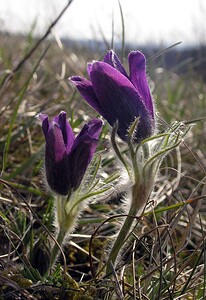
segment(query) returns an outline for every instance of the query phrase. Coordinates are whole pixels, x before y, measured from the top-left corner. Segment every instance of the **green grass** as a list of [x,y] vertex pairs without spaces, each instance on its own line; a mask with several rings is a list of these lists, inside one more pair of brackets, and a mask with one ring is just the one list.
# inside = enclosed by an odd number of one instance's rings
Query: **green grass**
[[[148,67],[148,73],[151,79],[158,112],[159,131],[163,129],[166,123],[170,124],[174,121],[195,122],[195,125],[180,148],[166,157],[157,181],[153,201],[160,202],[154,212],[145,214],[138,222],[133,233],[122,254],[123,261],[114,272],[113,279],[104,278],[100,270],[104,267],[108,256],[109,242],[113,240],[116,229],[121,226],[120,219],[123,211],[120,198],[124,196],[122,192],[117,198],[91,204],[86,208],[79,221],[78,226],[63,249],[67,267],[65,271],[63,257],[59,256],[59,262],[46,277],[41,276],[40,272],[32,266],[32,259],[37,253],[34,245],[38,242],[38,258],[42,264],[49,259],[49,237],[54,230],[53,207],[53,199],[46,189],[43,176],[44,138],[36,117],[41,111],[52,117],[62,110],[66,111],[75,132],[87,120],[97,115],[74,90],[67,80],[68,76],[85,74],[87,61],[103,58],[104,52],[92,52],[85,48],[73,46],[69,48],[54,41],[43,41],[14,74],[15,67],[35,45],[36,41],[30,34],[26,37],[17,37],[1,34],[0,61],[1,68],[0,79],[0,159],[2,172],[0,186],[0,299],[136,299],[205,299],[205,283],[206,277],[205,238],[206,222],[204,213],[206,192],[204,188],[206,163],[205,138],[206,85],[200,74],[196,74],[189,64],[188,71],[183,74],[179,73],[178,65],[172,70],[163,69],[160,73],[156,66],[161,62],[162,56],[152,60]],[[99,148],[102,158],[102,172],[113,172],[116,168],[115,159],[108,146],[109,142],[108,128],[105,124]]]

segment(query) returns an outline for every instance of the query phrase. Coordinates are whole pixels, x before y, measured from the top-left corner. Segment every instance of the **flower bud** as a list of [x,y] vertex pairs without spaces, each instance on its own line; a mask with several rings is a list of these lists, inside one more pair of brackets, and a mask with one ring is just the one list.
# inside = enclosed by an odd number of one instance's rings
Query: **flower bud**
[[31,257],[31,263],[32,267],[38,270],[41,276],[45,275],[45,274],[48,270],[49,269],[51,256],[50,249],[50,245],[47,245],[46,242],[48,243],[48,241],[47,239],[45,243],[41,237],[39,240],[34,246]]
[[70,125],[66,119],[66,112],[62,112],[57,116],[49,123],[48,116],[40,113],[39,118],[42,122],[42,129],[44,133],[46,142],[45,155],[45,166],[47,183],[52,190],[58,194],[63,195],[69,194],[71,190],[76,190],[79,186],[86,170],[93,156],[97,146],[98,138],[102,128],[102,121],[99,119],[94,119],[84,126],[77,137],[75,138],[74,134]]

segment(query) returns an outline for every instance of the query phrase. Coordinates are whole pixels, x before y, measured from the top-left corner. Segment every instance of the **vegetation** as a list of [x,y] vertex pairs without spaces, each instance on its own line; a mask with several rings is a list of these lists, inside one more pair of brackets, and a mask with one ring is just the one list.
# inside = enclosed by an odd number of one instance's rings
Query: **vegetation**
[[[66,46],[58,39],[44,40],[34,49],[37,42],[31,33],[27,37],[11,36],[1,32],[0,63],[0,162],[2,172],[0,183],[0,299],[158,299],[206,299],[206,271],[205,234],[206,230],[205,207],[206,146],[205,142],[206,126],[205,120],[206,102],[206,88],[204,77],[195,71],[198,61],[185,60],[169,68],[165,68],[166,55],[171,49],[158,56],[147,55],[148,63],[148,73],[158,112],[159,131],[176,121],[194,125],[181,145],[165,158],[155,187],[153,202],[158,204],[153,211],[146,213],[138,220],[131,237],[122,253],[122,261],[113,273],[113,277],[103,277],[101,270],[106,264],[110,244],[121,224],[124,190],[105,200],[91,203],[86,207],[79,220],[78,225],[63,248],[55,267],[44,276],[44,269],[50,258],[49,241],[55,226],[53,211],[54,201],[47,189],[43,174],[44,138],[36,117],[41,111],[53,117],[63,110],[66,111],[73,129],[77,133],[82,124],[97,114],[81,98],[69,83],[67,78],[72,75],[85,75],[87,61],[102,58],[107,49],[93,51],[85,46],[75,44]],[[101,154],[102,174],[116,171],[116,163],[114,155],[109,146],[109,128],[105,124],[98,150]]]

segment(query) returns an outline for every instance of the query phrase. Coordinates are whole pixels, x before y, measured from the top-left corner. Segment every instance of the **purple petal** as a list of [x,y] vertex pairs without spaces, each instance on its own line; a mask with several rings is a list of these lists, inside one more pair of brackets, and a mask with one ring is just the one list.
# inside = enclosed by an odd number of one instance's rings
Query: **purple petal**
[[76,87],[82,96],[88,103],[90,106],[94,108],[97,112],[103,116],[104,116],[104,111],[101,104],[95,94],[91,81],[79,76],[73,76],[68,79],[76,86]]
[[[87,124],[86,123],[76,138],[73,145],[71,152],[76,151],[76,149],[80,148],[82,147],[82,143],[85,143],[86,140],[86,145],[90,140],[93,144],[93,142],[96,144],[98,140],[101,130],[102,130],[103,122],[101,119],[94,119]],[[89,162],[90,162],[95,151],[95,148],[94,151],[91,151],[91,157],[89,158]]]
[[44,120],[44,119],[48,118],[48,115],[41,113],[40,112],[37,116],[37,117],[42,123]]
[[128,57],[130,72],[130,79],[133,84],[134,85],[146,106],[152,117],[154,120],[154,112],[153,101],[151,96],[149,87],[146,74],[146,61],[145,57],[141,52],[137,51],[131,51]]
[[109,51],[108,52],[104,58],[104,62],[110,65],[121,73],[126,77],[128,78],[127,72],[126,71],[118,57],[114,51],[111,50]]
[[139,124],[139,129],[143,133],[139,132],[139,141],[143,136],[148,137],[152,130],[149,113],[146,108],[134,86],[127,78],[118,71],[106,63],[102,62],[97,62],[93,64],[93,66],[90,75],[93,87],[96,95],[104,110],[104,115],[102,114],[107,120],[112,127],[118,119],[119,126],[118,130],[118,134],[123,140],[127,140],[127,133],[128,129],[136,117],[141,117],[141,120]]
[[54,123],[49,130],[49,131],[46,138],[46,146],[47,152],[51,153],[54,158],[55,162],[61,161],[61,160],[66,154],[66,148],[63,137],[62,132],[60,128],[57,124]]
[[86,123],[77,137],[76,140],[80,139],[80,137],[87,135],[92,138],[97,139],[98,139],[100,133],[102,129],[103,121],[100,119],[92,119],[87,125]]
[[68,193],[70,186],[70,170],[68,157],[66,153],[66,149],[61,129],[58,125],[54,123],[51,126],[46,137],[45,163],[46,174],[47,182],[51,189],[59,194],[64,195]]
[[42,123],[42,128],[45,138],[46,138],[50,125],[49,123],[48,116],[45,114],[40,113],[39,115],[38,113],[38,117],[39,119]]
[[88,134],[91,138],[98,139],[102,129],[103,123],[104,122],[100,119],[95,119],[91,120],[88,124]]
[[91,73],[92,66],[95,61],[87,63],[87,72],[90,77],[90,71]]
[[47,115],[43,114],[39,114],[39,118],[42,122],[42,129],[44,133],[45,137],[46,145],[46,151],[54,160],[56,162],[60,161],[64,156],[66,153],[66,148],[62,131],[58,123],[59,121],[59,116],[55,117],[52,121],[53,122],[49,122],[48,117]]
[[97,140],[95,139],[91,139],[87,137],[82,142],[79,146],[79,147],[72,151],[69,157],[70,166],[72,171],[71,178],[71,187],[75,190],[78,188],[82,180],[86,170],[92,158],[97,146]]
[[79,134],[76,138],[71,152],[69,156],[70,165],[71,171],[72,169],[71,182],[71,186],[74,190],[78,188],[82,180],[86,170],[88,166],[91,161],[96,149],[98,141],[98,138],[102,128],[102,121],[99,119],[94,119],[84,126],[80,133]]
[[71,187],[70,170],[69,161],[67,156],[64,156],[62,160],[58,162],[51,164],[52,160],[49,159],[48,155],[46,155],[45,161],[46,177],[49,187],[55,192],[61,195],[67,195]]
[[71,188],[70,169],[68,157],[65,155],[62,159],[61,161],[53,163],[55,162],[49,158],[48,154],[46,154],[45,161],[46,177],[49,187],[55,192],[61,195],[67,195],[69,191]]
[[66,118],[66,112],[62,111],[58,116],[54,117],[52,122],[54,125],[54,123],[58,124],[58,125],[61,130],[64,142],[66,149],[67,154],[69,153],[72,147],[75,137],[72,129],[69,123]]

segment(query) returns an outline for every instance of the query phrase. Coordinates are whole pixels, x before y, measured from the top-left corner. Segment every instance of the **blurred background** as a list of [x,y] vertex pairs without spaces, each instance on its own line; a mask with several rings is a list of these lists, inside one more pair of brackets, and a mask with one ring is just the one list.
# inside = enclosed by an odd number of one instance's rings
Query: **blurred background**
[[[129,43],[138,48],[141,45],[150,44],[168,46],[177,42],[181,41],[183,47],[191,46],[195,47],[206,43],[206,26],[205,22],[206,6],[206,1],[202,0],[175,0],[171,1],[157,0],[153,1],[149,0],[142,1],[134,0],[120,0],[124,17],[125,29],[125,42]],[[109,43],[113,35],[116,46],[121,40],[122,24],[118,0],[74,0],[68,11],[63,16],[55,28],[56,34],[62,38],[87,41],[95,40],[102,41],[104,37]],[[39,1],[33,0],[0,0],[0,29],[5,32],[27,34],[33,27],[33,34],[38,35],[43,34],[48,26],[58,13],[66,4],[68,0],[43,0]]]

